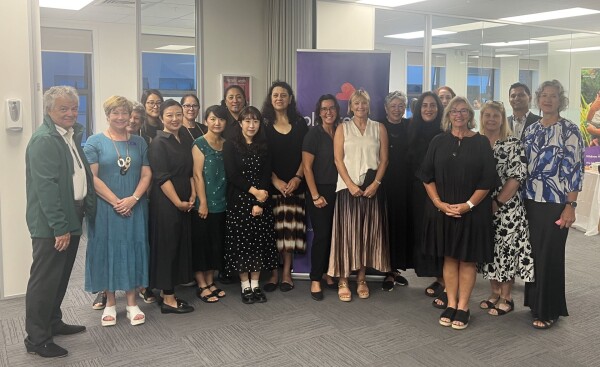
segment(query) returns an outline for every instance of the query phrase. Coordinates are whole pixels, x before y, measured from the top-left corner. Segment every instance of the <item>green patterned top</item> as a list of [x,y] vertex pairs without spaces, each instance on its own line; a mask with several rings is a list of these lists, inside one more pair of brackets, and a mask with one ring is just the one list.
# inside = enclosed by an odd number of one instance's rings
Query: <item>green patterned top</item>
[[[204,136],[201,136],[194,141],[194,145],[198,147],[205,157],[203,171],[203,175],[205,186],[206,196],[209,213],[220,213],[226,211],[226,178],[222,151],[218,151],[214,149],[209,145]],[[199,198],[196,201],[196,209],[199,209]]]

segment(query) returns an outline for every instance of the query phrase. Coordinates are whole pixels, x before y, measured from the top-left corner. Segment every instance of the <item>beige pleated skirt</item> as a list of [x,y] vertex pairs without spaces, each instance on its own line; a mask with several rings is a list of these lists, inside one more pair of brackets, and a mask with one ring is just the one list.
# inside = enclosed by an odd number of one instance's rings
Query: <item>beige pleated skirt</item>
[[350,194],[348,189],[343,189],[337,193],[333,219],[332,240],[328,271],[329,276],[347,278],[352,271],[357,271],[363,266],[385,272],[390,271],[388,228],[385,199],[383,192],[379,189],[374,198],[354,197]]

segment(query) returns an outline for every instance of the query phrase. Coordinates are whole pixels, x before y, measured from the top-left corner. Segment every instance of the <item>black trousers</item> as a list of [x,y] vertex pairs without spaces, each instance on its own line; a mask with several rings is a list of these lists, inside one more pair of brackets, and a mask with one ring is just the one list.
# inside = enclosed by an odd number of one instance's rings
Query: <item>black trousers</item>
[[336,184],[329,185],[317,185],[318,193],[324,197],[328,204],[322,208],[316,208],[309,191],[306,194],[306,208],[312,225],[313,233],[313,238],[311,250],[311,265],[310,278],[313,282],[321,280],[323,275],[327,270],[329,262],[333,217],[336,195],[335,190]]
[[[62,324],[62,312],[60,308],[66,291],[81,237],[71,235],[70,244],[65,251],[59,252],[54,247],[56,238],[32,238],[33,256],[26,296],[26,316],[25,325],[28,342],[37,346],[52,342],[53,338],[53,330]],[[83,211],[79,208],[80,220],[83,216]]]

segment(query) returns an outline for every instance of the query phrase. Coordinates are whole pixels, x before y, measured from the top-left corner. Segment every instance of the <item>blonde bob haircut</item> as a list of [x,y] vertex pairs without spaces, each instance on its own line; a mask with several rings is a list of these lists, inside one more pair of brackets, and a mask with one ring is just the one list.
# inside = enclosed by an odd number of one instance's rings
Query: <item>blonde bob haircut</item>
[[485,130],[483,122],[483,118],[484,114],[487,110],[494,110],[500,113],[502,117],[499,134],[500,135],[499,139],[502,141],[507,139],[511,134],[512,132],[508,124],[505,107],[501,102],[493,101],[488,101],[483,104],[480,110],[480,126],[479,130],[482,135],[485,135]]
[[474,110],[469,102],[466,98],[459,96],[455,96],[457,97],[452,98],[445,109],[442,120],[442,131],[451,131],[452,125],[450,118],[451,111],[455,109],[456,105],[463,103],[467,106],[467,109],[469,113],[469,119],[467,123],[467,128],[471,129],[475,128],[474,114]]
[[123,107],[130,115],[133,109],[133,104],[127,98],[120,96],[110,96],[103,104],[103,109],[107,118],[111,112],[116,109]]
[[351,118],[354,114],[352,110],[351,112],[351,107],[355,99],[362,99],[366,101],[369,106],[369,108],[367,112],[368,114],[370,111],[370,97],[366,90],[360,89],[356,89],[351,95],[348,102],[348,114]]

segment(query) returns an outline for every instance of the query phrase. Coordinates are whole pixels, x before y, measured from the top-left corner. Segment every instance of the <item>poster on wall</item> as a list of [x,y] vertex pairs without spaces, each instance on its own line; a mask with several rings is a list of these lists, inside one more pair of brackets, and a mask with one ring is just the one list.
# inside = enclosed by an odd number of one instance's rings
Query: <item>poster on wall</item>
[[600,146],[600,135],[590,134],[586,129],[588,125],[600,129],[600,68],[581,68],[581,104],[580,113],[581,131],[586,143],[586,146]]
[[[322,94],[334,94],[340,105],[341,118],[347,119],[348,103],[349,97],[355,90],[360,89],[367,91],[370,97],[370,118],[377,121],[382,121],[385,117],[384,100],[389,91],[390,52],[385,51],[339,51],[297,50],[297,78],[296,99],[298,111],[305,119],[309,126],[313,126],[315,121],[315,105]],[[294,274],[310,272],[310,259],[313,234],[311,224],[307,219],[307,249],[305,254],[294,254],[293,270]]]
[[240,86],[244,90],[248,104],[248,106],[252,104],[251,88],[252,78],[250,75],[223,74],[221,74],[221,92],[220,94],[222,97],[226,88],[232,85],[236,85]]

